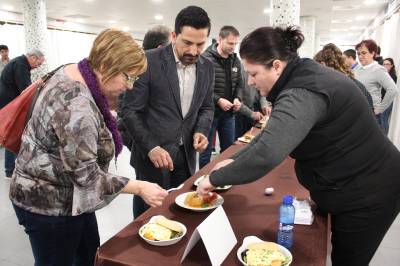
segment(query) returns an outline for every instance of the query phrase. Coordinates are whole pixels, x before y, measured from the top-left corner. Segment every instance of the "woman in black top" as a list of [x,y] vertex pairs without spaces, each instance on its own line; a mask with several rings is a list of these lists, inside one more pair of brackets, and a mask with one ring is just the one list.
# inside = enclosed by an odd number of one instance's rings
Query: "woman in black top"
[[[358,265],[363,266],[368,265],[386,232],[399,212],[400,206],[400,153],[381,131],[364,96],[352,80],[332,69],[324,67],[311,59],[299,59],[297,52],[305,37],[296,28],[279,28],[263,27],[252,32],[243,39],[240,49],[240,54],[249,77],[249,85],[254,85],[273,105],[271,116],[265,129],[248,145],[231,158],[217,164],[210,175],[199,184],[197,191],[202,196],[218,186],[230,184],[235,185],[252,182],[265,175],[279,164],[289,155],[296,160],[295,169],[300,183],[309,190],[312,198],[321,209],[331,214],[332,248],[332,261],[334,266]],[[306,243],[298,243],[294,245],[306,245]]]

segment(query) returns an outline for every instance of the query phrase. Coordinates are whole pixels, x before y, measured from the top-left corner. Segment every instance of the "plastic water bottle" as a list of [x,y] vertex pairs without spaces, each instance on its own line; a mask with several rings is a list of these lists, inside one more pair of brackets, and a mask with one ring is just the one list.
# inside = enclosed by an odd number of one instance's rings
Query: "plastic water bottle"
[[293,203],[293,197],[289,195],[285,195],[284,198],[279,210],[279,227],[277,239],[277,243],[289,249],[292,247],[293,243],[293,231],[294,227],[295,209],[292,203]]

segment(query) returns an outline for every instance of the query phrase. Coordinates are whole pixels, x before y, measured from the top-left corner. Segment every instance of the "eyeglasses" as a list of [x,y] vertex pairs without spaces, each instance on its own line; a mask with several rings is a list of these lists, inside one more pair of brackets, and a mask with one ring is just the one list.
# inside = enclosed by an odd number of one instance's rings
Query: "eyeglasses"
[[126,79],[127,85],[128,88],[131,89],[132,89],[134,84],[139,78],[140,77],[134,76],[129,76],[127,73],[123,72],[124,75]]

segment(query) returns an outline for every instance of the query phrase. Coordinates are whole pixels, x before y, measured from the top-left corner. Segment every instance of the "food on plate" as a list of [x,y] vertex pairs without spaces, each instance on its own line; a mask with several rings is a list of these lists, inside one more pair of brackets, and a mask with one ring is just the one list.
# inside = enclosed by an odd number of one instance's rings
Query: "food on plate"
[[214,192],[210,192],[208,196],[202,197],[197,194],[197,192],[191,192],[193,193],[188,193],[184,201],[185,205],[195,208],[206,208],[214,205],[217,198],[217,194]]
[[277,244],[270,242],[259,242],[248,245],[247,249],[242,253],[242,258],[245,263],[249,266],[285,266],[288,262],[288,258],[281,252],[279,247]]
[[183,228],[176,222],[168,219],[164,217],[160,217],[156,219],[155,223],[149,223],[145,225],[141,231],[142,234],[146,239],[156,241],[163,241],[172,239],[181,236]]
[[254,136],[249,133],[247,133],[243,136],[246,141],[250,141],[256,136]]

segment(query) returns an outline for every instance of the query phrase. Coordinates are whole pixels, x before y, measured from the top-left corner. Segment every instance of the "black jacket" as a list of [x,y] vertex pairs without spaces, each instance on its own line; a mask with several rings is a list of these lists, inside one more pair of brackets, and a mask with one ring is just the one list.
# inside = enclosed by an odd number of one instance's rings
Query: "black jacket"
[[11,60],[5,67],[1,75],[0,80],[0,109],[6,105],[18,96],[25,89],[31,84],[31,67],[25,55],[22,55]]
[[333,213],[343,211],[344,201],[349,211],[353,207],[367,207],[373,202],[383,202],[390,199],[393,189],[399,192],[400,158],[400,153],[381,131],[371,111],[366,99],[353,81],[331,69],[322,66],[310,59],[297,59],[288,64],[283,73],[269,93],[268,100],[274,103],[282,91],[297,88],[303,88],[322,95],[328,104],[328,110],[324,119],[316,124],[304,139],[290,155],[296,160],[296,173],[301,183],[309,189],[312,197],[320,207]]
[[196,165],[196,152],[193,146],[193,134],[197,132],[208,135],[213,117],[214,107],[212,99],[212,95],[214,76],[214,70],[211,63],[206,59],[200,57],[196,64],[196,79],[192,103],[187,114],[183,118],[181,109],[179,82],[172,44],[162,48],[146,51],[148,66],[147,71],[134,83],[134,89],[126,92],[124,98],[120,114],[127,131],[133,138],[133,144],[131,148],[131,165],[139,172],[145,176],[151,181],[160,183],[163,174],[161,170],[155,167],[148,157],[149,151],[155,147],[160,146],[169,152],[173,161],[178,151],[180,140],[182,139],[185,151],[187,163],[191,174],[194,174]]
[[[214,103],[217,107],[218,98],[224,98],[232,102],[233,102],[234,98],[238,98],[241,99],[240,91],[242,90],[243,85],[243,81],[241,75],[241,64],[236,54],[233,54],[228,57],[228,63],[226,68],[224,62],[225,58],[221,57],[217,50],[217,43],[214,43],[206,49],[202,55],[213,63],[215,71],[214,98]],[[231,86],[225,86],[230,82]],[[218,111],[222,111],[218,106]]]

